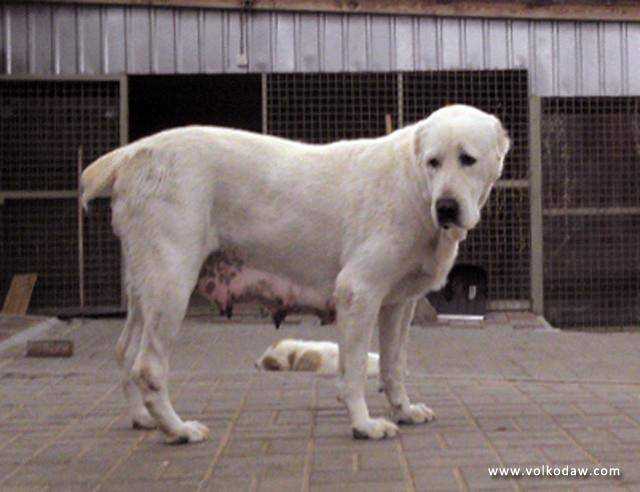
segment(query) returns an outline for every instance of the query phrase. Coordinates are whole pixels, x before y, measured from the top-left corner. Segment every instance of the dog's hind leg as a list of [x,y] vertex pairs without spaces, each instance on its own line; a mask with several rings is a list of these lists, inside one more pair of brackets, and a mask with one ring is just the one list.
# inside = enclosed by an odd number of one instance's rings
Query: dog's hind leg
[[169,356],[170,346],[177,336],[187,309],[189,299],[196,282],[199,270],[203,260],[203,252],[188,246],[196,244],[188,239],[175,237],[171,242],[167,241],[150,245],[148,240],[142,247],[148,248],[155,253],[138,256],[131,271],[133,287],[138,294],[142,309],[143,327],[139,350],[132,368],[132,375],[140,390],[146,408],[164,433],[169,443],[184,443],[201,441],[207,437],[209,432],[205,426],[195,421],[185,422],[177,415],[170,401],[168,388]]
[[414,315],[416,305],[416,301],[408,301],[406,302],[385,306],[381,309],[379,317],[380,373],[383,386],[392,409],[392,419],[398,423],[409,424],[417,424],[432,420],[435,416],[432,410],[422,403],[411,404],[404,383],[404,378],[406,367],[406,347],[410,325]]
[[116,358],[122,369],[122,384],[124,395],[128,403],[133,429],[152,429],[157,427],[156,421],[149,413],[145,406],[139,389],[133,378],[132,369],[134,362],[139,350],[143,327],[141,308],[130,286],[127,286],[127,293],[128,306],[126,323],[116,345]]
[[[170,442],[182,443],[200,441],[207,437],[209,429],[197,422],[185,422],[176,413],[169,398],[168,383],[170,346],[178,334],[203,261],[210,252],[218,247],[215,228],[211,222],[211,210],[206,207],[211,197],[211,181],[198,174],[202,169],[199,165],[199,154],[182,149],[179,162],[173,162],[174,154],[166,149],[139,151],[128,165],[119,169],[112,193],[112,221],[114,230],[121,240],[127,276],[127,284],[134,303],[131,326],[142,326],[141,331],[131,330],[130,346],[133,361],[130,376],[139,390],[143,405]],[[133,335],[139,332],[141,336],[138,343]]]

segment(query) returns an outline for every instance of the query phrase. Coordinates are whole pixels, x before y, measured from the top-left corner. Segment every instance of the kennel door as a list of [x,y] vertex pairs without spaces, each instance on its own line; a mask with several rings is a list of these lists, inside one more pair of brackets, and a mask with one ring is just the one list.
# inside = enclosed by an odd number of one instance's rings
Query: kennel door
[[[12,276],[18,273],[36,273],[38,277],[30,305],[30,312],[48,312],[54,314],[80,307],[80,272],[84,271],[84,304],[92,308],[121,306],[121,275],[119,245],[111,231],[108,199],[99,199],[92,206],[92,214],[85,220],[83,237],[79,237],[77,196],[78,192],[77,172],[79,147],[83,147],[83,167],[104,153],[120,145],[122,138],[121,80],[117,78],[91,79],[74,79],[55,77],[42,79],[11,77],[0,78],[0,173],[1,259],[2,296],[6,294]],[[83,242],[85,255],[80,266],[79,247]]]

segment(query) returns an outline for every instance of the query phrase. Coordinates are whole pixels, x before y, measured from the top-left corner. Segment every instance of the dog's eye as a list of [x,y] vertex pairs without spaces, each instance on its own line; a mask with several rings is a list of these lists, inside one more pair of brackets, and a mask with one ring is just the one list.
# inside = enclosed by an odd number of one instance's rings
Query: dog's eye
[[437,168],[440,166],[440,162],[438,159],[434,158],[433,158],[428,161],[429,166],[433,168]]
[[471,166],[476,162],[476,158],[473,157],[466,153],[462,153],[460,156],[460,161],[463,166]]

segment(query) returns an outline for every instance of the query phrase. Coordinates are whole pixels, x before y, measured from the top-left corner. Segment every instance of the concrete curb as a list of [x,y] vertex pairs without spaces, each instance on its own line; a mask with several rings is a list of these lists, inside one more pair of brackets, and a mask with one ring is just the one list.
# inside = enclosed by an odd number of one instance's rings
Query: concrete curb
[[57,324],[62,322],[56,318],[50,318],[39,323],[14,335],[0,343],[0,353],[20,345],[24,345],[27,341],[38,337],[47,332]]

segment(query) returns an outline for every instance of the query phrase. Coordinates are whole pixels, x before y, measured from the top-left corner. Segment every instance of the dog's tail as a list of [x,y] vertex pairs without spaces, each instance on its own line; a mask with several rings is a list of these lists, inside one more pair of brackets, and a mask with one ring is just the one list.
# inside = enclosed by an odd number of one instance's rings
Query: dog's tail
[[99,196],[109,196],[116,178],[116,173],[119,168],[129,160],[129,152],[125,151],[125,148],[118,148],[100,157],[86,168],[81,175],[81,204],[86,211],[91,200]]

